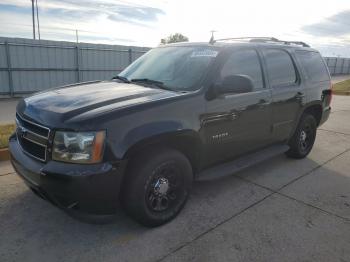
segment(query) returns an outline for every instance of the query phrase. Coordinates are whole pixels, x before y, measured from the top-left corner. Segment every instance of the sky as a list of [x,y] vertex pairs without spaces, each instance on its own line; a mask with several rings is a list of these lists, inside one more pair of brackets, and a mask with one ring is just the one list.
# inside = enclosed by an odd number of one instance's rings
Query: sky
[[[79,42],[85,42],[155,47],[160,43],[160,39],[177,32],[184,34],[192,41],[208,41],[210,37],[210,31],[215,30],[215,38],[250,36],[270,36],[285,40],[291,40],[304,41],[320,51],[325,56],[335,56],[350,57],[350,0],[329,0],[325,1],[317,0],[295,0],[291,1],[279,0],[201,0],[127,0],[123,1],[115,0],[37,0],[39,5],[39,12],[41,39],[72,41],[76,41],[75,30],[78,30]],[[0,36],[32,38],[31,0],[0,0]]]

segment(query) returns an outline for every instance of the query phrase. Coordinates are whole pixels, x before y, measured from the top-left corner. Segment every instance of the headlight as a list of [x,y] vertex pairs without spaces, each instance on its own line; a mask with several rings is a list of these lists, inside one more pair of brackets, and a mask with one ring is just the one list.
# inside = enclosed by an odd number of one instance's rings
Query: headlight
[[105,131],[91,132],[71,132],[57,131],[55,134],[54,141],[52,157],[53,160],[66,162],[77,163],[96,163],[101,162],[103,155],[104,144],[105,136]]

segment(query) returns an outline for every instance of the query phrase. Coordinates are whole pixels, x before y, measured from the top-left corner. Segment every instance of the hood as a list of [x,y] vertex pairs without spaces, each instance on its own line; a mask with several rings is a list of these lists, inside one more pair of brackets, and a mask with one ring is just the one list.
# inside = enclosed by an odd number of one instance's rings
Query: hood
[[53,89],[36,94],[27,98],[20,102],[17,108],[18,113],[43,124],[47,124],[50,128],[50,123],[57,122],[63,123],[71,119],[81,115],[86,115],[89,113],[94,115],[109,111],[166,98],[174,97],[180,95],[180,93],[159,89],[146,87],[139,85],[125,83],[121,83],[114,81],[103,81],[99,82],[95,82],[79,84],[65,87]]

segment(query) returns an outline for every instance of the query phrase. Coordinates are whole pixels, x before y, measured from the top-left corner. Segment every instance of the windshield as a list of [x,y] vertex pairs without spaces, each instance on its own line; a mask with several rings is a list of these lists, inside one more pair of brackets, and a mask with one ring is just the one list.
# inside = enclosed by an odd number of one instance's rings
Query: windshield
[[169,89],[177,91],[190,91],[200,88],[196,85],[206,73],[212,60],[217,56],[218,52],[217,50],[211,47],[197,47],[190,46],[188,47],[166,47],[156,48],[151,50],[138,59],[118,75],[130,81],[143,79],[158,81],[162,83]]

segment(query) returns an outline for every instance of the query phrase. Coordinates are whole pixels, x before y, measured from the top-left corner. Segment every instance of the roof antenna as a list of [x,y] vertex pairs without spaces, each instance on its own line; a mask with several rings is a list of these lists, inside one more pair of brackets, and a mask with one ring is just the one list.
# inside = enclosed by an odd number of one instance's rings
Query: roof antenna
[[209,43],[210,44],[214,44],[215,43],[214,34],[214,33],[218,31],[213,30],[209,31],[211,32],[211,37]]

